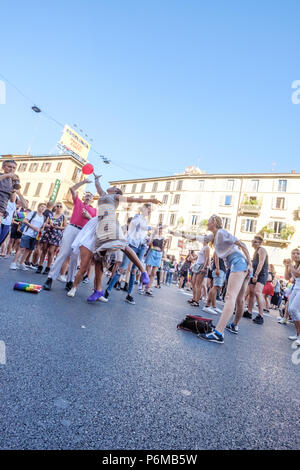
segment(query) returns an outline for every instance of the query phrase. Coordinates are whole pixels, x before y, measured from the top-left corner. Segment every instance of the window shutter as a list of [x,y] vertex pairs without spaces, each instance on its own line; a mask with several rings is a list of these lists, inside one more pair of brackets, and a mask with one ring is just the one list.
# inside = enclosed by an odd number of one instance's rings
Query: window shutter
[[253,233],[256,233],[257,227],[257,223],[256,219],[253,223]]
[[245,230],[246,219],[242,219],[241,226],[241,231],[244,232]]

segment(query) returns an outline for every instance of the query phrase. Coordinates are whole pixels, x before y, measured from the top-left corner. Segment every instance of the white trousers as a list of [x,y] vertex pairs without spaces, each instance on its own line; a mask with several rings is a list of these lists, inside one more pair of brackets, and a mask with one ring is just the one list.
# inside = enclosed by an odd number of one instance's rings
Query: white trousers
[[80,233],[80,229],[77,228],[69,224],[64,231],[59,253],[48,275],[48,278],[55,279],[59,276],[61,268],[66,259],[70,256],[70,260],[69,265],[67,277],[67,282],[74,281],[76,273],[79,254],[74,254],[71,247],[76,237]]

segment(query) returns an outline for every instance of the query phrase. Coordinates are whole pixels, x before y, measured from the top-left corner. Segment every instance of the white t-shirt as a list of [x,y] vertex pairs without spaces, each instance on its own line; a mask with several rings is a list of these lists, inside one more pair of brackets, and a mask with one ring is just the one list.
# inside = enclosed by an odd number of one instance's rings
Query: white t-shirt
[[[32,218],[34,213],[33,211],[26,215],[26,219],[31,222],[29,223],[39,229],[42,227],[45,221],[45,217],[42,215],[38,215],[36,212],[36,215]],[[34,230],[27,226],[26,226],[23,232],[23,234],[32,238],[36,238],[38,232]]]
[[205,254],[206,248],[209,248],[207,247],[203,247],[200,251],[198,255],[197,262],[199,264],[205,264]]
[[143,215],[135,215],[129,225],[127,237],[127,240],[129,244],[137,248],[141,245],[145,244],[146,242],[145,238],[146,240],[147,230],[151,230],[152,226],[148,226],[146,219]]
[[8,215],[2,220],[2,224],[7,225],[11,225],[12,221],[13,215],[16,209],[16,203],[14,202],[8,201],[8,202],[6,209],[7,213],[8,211]]

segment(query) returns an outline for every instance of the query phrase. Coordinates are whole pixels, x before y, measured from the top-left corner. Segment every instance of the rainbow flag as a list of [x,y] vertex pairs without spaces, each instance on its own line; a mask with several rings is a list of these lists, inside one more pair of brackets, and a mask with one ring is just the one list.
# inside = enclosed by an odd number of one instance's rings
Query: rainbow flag
[[13,288],[15,290],[19,290],[27,292],[35,293],[39,293],[42,289],[42,287],[41,285],[29,284],[30,283],[16,282]]
[[22,221],[23,221],[26,216],[26,213],[21,211],[19,211],[18,210],[17,215],[15,218],[16,220],[21,222]]

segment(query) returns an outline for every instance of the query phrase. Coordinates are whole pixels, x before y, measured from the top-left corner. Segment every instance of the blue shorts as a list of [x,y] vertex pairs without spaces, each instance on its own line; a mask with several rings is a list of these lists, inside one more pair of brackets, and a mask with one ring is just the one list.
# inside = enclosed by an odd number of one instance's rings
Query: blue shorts
[[29,236],[23,235],[22,235],[20,243],[20,248],[24,248],[29,250],[32,251],[33,251],[36,245],[37,241],[36,239]]
[[150,249],[147,255],[145,262],[146,266],[156,267],[160,267],[162,258],[162,252]]
[[247,270],[248,264],[247,260],[241,252],[237,251],[235,251],[235,252],[229,255],[226,259],[227,264],[229,267],[231,272],[244,272]]
[[224,271],[220,270],[220,274],[218,277],[216,273],[216,268],[212,273],[213,281],[213,286],[219,287],[223,287],[223,286],[225,279],[226,273]]

